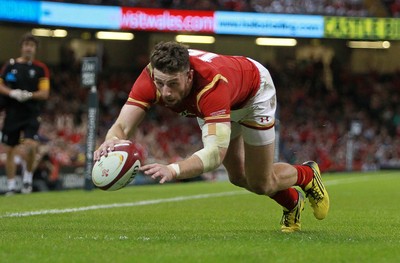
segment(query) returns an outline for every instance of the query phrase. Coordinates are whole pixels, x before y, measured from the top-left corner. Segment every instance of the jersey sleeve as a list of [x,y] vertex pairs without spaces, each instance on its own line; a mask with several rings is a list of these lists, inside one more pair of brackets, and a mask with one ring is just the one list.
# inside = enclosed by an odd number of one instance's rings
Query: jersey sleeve
[[50,90],[50,75],[48,67],[43,63],[38,61],[36,63],[41,70],[40,75],[38,81],[38,90]]
[[0,84],[5,84],[6,80],[6,75],[10,70],[9,71],[10,65],[10,63],[8,62],[6,63],[2,66],[2,67],[0,71]]
[[149,67],[145,67],[133,85],[129,94],[126,104],[133,105],[137,106],[145,110],[148,110],[152,104],[156,103],[159,99],[160,95],[154,85],[151,75]]

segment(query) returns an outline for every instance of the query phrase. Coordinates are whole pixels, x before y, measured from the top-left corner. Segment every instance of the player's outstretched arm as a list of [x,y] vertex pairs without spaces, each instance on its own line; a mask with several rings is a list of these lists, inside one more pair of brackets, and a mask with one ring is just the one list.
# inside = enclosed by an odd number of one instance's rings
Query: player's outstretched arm
[[120,143],[129,142],[128,138],[129,139],[145,116],[145,111],[139,107],[133,105],[129,105],[125,104],[122,109],[117,119],[107,133],[105,140],[100,146],[94,153],[94,159],[95,161],[99,160],[102,155],[107,156],[108,152],[113,151],[115,145]]

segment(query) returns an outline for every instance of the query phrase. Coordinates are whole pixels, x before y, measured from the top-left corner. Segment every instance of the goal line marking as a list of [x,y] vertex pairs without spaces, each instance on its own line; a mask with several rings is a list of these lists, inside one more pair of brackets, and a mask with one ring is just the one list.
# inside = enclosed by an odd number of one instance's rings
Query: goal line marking
[[80,207],[72,208],[58,209],[54,209],[31,211],[23,212],[7,213],[4,215],[0,216],[0,218],[20,217],[24,217],[40,215],[52,214],[56,214],[71,213],[85,211],[104,209],[118,208],[123,207],[128,207],[143,206],[157,204],[173,202],[177,202],[189,200],[199,199],[203,199],[215,197],[221,197],[249,193],[243,190],[241,191],[234,191],[217,193],[207,194],[203,194],[187,196],[181,196],[170,198],[160,199],[146,200],[134,202],[122,203],[117,203],[100,205],[96,205]]

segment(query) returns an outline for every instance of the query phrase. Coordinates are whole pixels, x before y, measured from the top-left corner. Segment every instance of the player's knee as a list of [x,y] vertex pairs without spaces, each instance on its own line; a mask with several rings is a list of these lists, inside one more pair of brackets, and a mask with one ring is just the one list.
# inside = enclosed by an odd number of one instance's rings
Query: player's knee
[[247,185],[247,181],[245,177],[243,176],[245,175],[241,176],[237,176],[239,175],[233,176],[234,175],[229,175],[229,181],[234,185],[239,186],[237,187],[242,187],[246,188],[248,187]]
[[270,196],[277,192],[276,186],[273,182],[265,181],[252,181],[254,182],[249,182],[249,186],[252,192],[253,192],[259,195],[263,195]]
[[227,169],[229,181],[233,184],[240,187],[244,187],[247,184],[246,179],[244,172],[244,169],[240,169],[237,167],[234,168],[236,169]]
[[36,151],[38,147],[38,143],[35,141],[30,139],[25,141],[24,142],[24,146],[26,150],[30,152],[35,151]]
[[264,195],[268,196],[272,195],[275,191],[272,190],[272,188],[266,187],[262,185],[253,185],[249,187],[253,190],[251,191],[259,195]]

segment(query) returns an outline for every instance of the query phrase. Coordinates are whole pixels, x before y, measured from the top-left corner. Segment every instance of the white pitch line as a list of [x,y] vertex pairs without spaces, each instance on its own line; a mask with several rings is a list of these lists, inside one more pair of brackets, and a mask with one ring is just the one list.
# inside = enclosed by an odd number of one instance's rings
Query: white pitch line
[[[116,208],[123,207],[130,207],[141,206],[164,203],[173,202],[177,202],[196,199],[203,199],[215,197],[231,196],[241,194],[245,194],[250,192],[243,190],[239,191],[234,191],[217,193],[209,194],[203,194],[188,196],[181,196],[170,198],[139,201],[135,202],[98,205],[89,206],[73,208],[59,209],[40,210],[23,212],[7,213],[4,215],[0,216],[0,218],[25,217],[39,215],[52,214],[57,214],[70,213],[93,210],[106,209]],[[324,182],[325,185],[336,185],[340,184],[353,183],[363,181],[379,178],[375,175],[366,175],[366,176],[354,178],[346,178]]]
[[57,214],[78,212],[85,211],[94,210],[115,208],[124,207],[131,207],[148,205],[164,203],[172,202],[176,202],[197,199],[204,199],[214,197],[219,197],[236,195],[240,194],[249,193],[243,190],[244,191],[234,191],[218,193],[208,194],[203,194],[188,196],[180,196],[171,198],[161,199],[147,200],[135,202],[123,203],[119,203],[99,205],[87,206],[83,207],[60,209],[56,209],[42,210],[22,212],[10,213],[0,216],[0,218],[23,217],[50,214]]
[[372,179],[376,179],[380,178],[379,176],[375,175],[365,175],[361,177],[345,178],[337,179],[324,182],[324,185],[328,185],[327,186],[331,185],[346,184],[360,182],[365,181],[369,181]]

